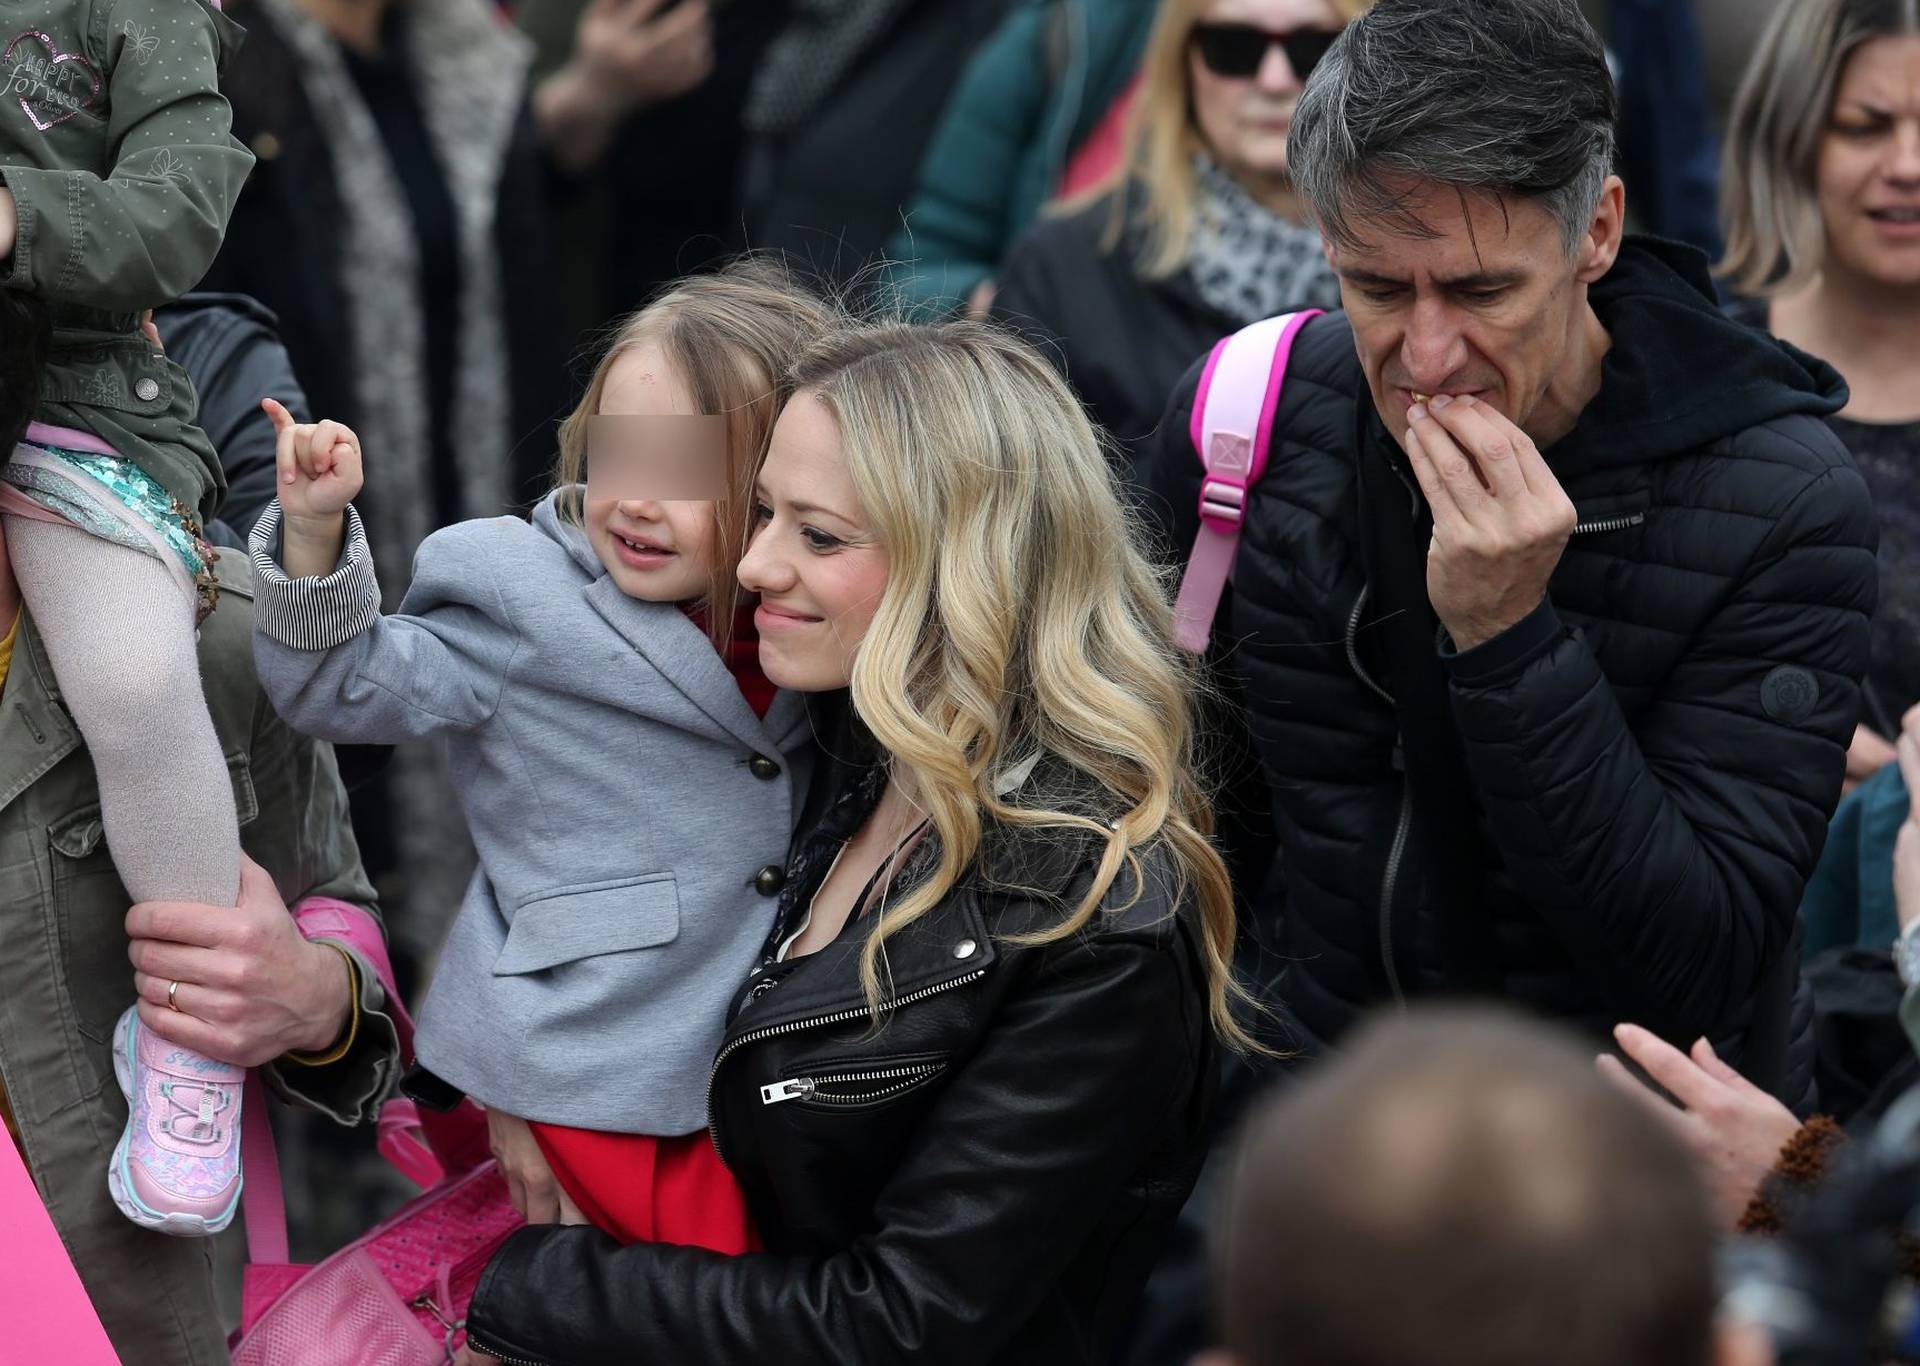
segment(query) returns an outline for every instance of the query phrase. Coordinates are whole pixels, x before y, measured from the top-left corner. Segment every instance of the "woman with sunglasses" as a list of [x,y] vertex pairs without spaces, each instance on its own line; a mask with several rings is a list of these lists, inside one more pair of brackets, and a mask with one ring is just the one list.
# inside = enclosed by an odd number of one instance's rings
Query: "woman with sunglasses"
[[1106,184],[1039,224],[1015,245],[1002,271],[993,316],[1046,340],[1079,395],[1128,456],[1157,425],[1170,391],[1192,361],[1221,337],[1250,322],[1299,305],[1337,307],[1337,285],[1287,174],[1287,141],[1292,111],[1313,68],[1346,23],[1370,7],[1371,0],[1165,0],[1147,47],[1122,163]]

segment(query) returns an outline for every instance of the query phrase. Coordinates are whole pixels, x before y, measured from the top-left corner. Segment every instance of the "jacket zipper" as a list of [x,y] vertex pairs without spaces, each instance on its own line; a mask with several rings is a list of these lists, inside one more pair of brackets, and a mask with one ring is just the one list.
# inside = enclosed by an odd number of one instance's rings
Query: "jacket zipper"
[[1391,993],[1396,1004],[1404,1007],[1405,999],[1395,960],[1391,916],[1395,888],[1410,829],[1412,810],[1410,787],[1403,773],[1402,778],[1403,788],[1396,829],[1382,882],[1379,915],[1379,932],[1382,962]]
[[[878,1099],[905,1089],[941,1070],[943,1064],[931,1063],[862,1072],[816,1077],[798,1077],[788,1079],[760,1088],[764,1106],[799,1099],[806,1099],[825,1104],[856,1104]],[[851,1096],[821,1094],[820,1087],[873,1082],[890,1082],[879,1089]]]
[[1349,615],[1345,637],[1345,649],[1350,666],[1363,683],[1390,706],[1394,705],[1394,698],[1370,677],[1360,661],[1357,650],[1357,634],[1360,617],[1370,594],[1370,586],[1364,584]]
[[469,1331],[467,1341],[469,1346],[494,1358],[506,1366],[554,1366],[550,1361],[525,1358],[511,1355],[492,1345],[486,1340]]
[[[714,1110],[714,1096],[719,1071],[732,1054],[748,1044],[810,1028],[850,1021],[868,1015],[868,1009],[863,1006],[752,1031],[726,1043],[716,1058],[709,1079],[706,1101],[709,1134],[717,1155],[724,1163],[726,1159]],[[973,982],[983,977],[986,971],[985,967],[882,1003],[881,1011],[889,1011]]]
[[1643,524],[1646,519],[1646,512],[1638,513],[1591,522],[1577,524],[1571,534],[1576,535],[1591,534],[1611,532],[1625,529]]

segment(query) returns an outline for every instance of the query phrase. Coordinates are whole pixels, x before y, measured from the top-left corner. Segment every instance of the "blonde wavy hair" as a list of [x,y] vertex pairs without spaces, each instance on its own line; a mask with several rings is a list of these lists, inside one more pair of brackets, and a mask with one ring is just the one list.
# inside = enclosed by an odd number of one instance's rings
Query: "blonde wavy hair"
[[792,357],[833,327],[841,316],[834,307],[796,283],[783,265],[764,258],[742,258],[713,273],[690,277],[670,286],[616,326],[580,402],[559,427],[555,483],[562,517],[579,525],[585,513],[574,490],[585,481],[589,420],[598,414],[611,369],[622,357],[650,342],[662,348],[678,371],[701,413],[726,417],[726,464],[722,496],[713,503],[717,532],[714,565],[702,603],[707,609],[707,631],[716,649],[724,654],[730,640],[737,586],[736,570],[751,530],[752,490],[765,455],[770,433],[789,392],[781,377]]
[[[1101,243],[1108,252],[1118,246],[1130,217],[1145,230],[1138,267],[1147,280],[1170,277],[1188,264],[1198,214],[1199,182],[1194,167],[1195,154],[1207,150],[1193,113],[1191,70],[1192,35],[1213,0],[1164,0],[1143,53],[1139,84],[1128,112],[1124,132],[1125,156],[1110,175],[1073,203],[1082,205],[1110,193],[1115,195],[1114,216]],[[1331,0],[1344,22],[1350,23],[1372,8],[1374,0]]]
[[[1167,586],[1139,549],[1107,456],[1072,392],[1048,363],[1028,346],[985,324],[953,322],[930,326],[884,323],[853,327],[811,348],[788,373],[795,392],[817,398],[833,416],[860,505],[891,563],[887,585],[851,668],[852,704],[937,832],[938,867],[897,904],[885,906],[862,952],[860,978],[876,1022],[885,1006],[882,971],[886,943],[935,907],[975,863],[986,823],[1094,841],[1102,852],[1091,883],[1055,927],[1009,941],[1038,946],[1082,932],[1124,872],[1130,905],[1147,885],[1142,852],[1163,850],[1180,890],[1197,901],[1214,1028],[1235,1046],[1258,1049],[1232,1017],[1234,914],[1227,870],[1210,841],[1213,810],[1195,774],[1194,668],[1173,641]],[[1042,755],[1065,762],[1112,803],[1097,815],[1023,803],[1010,779]]]
[[1761,298],[1789,292],[1811,281],[1824,263],[1826,237],[1817,194],[1818,159],[1841,76],[1850,57],[1873,38],[1920,34],[1920,0],[1792,0],[1776,9],[1746,70],[1735,99],[1723,152],[1721,209],[1728,247],[1718,270],[1738,293]]

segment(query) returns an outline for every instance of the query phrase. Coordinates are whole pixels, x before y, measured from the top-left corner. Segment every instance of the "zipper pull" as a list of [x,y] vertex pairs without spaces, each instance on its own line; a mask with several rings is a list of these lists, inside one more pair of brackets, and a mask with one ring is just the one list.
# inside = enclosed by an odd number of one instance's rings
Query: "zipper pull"
[[770,1105],[790,1100],[809,1098],[817,1088],[813,1078],[801,1077],[781,1081],[760,1088],[763,1105]]

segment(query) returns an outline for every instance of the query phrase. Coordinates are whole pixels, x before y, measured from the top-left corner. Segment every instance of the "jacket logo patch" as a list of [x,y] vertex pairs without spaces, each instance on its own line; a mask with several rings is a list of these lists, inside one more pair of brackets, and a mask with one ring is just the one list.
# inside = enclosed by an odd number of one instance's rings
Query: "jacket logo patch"
[[1802,667],[1781,665],[1767,674],[1761,685],[1762,705],[1769,717],[1786,724],[1798,723],[1812,714],[1819,700],[1819,685],[1813,674]]
[[[0,69],[5,75],[7,93],[12,95],[37,130],[43,133],[70,119],[99,99],[102,81],[98,71],[79,54],[61,51],[52,37],[38,30],[28,30],[17,35],[0,55]],[[44,52],[22,51],[29,42],[37,44]]]

